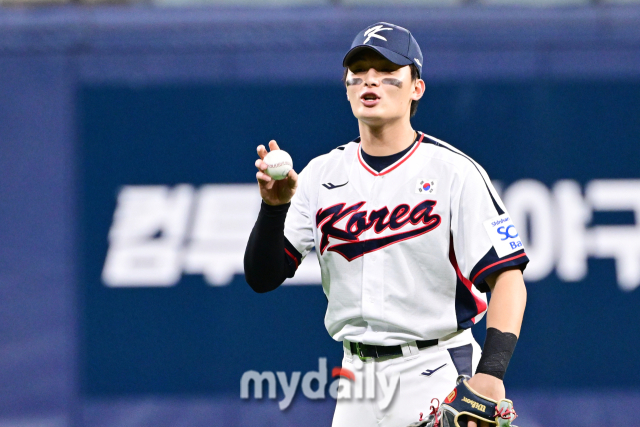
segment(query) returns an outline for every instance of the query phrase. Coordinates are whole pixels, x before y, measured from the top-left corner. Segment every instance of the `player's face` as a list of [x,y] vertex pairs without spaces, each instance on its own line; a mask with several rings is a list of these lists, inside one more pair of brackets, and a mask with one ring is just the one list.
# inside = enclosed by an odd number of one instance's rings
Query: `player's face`
[[347,80],[347,97],[351,105],[354,116],[360,121],[373,126],[381,125],[387,122],[409,117],[411,102],[420,99],[424,92],[424,82],[419,79],[412,81],[410,67],[397,65],[391,62],[373,50],[364,50],[348,65]]

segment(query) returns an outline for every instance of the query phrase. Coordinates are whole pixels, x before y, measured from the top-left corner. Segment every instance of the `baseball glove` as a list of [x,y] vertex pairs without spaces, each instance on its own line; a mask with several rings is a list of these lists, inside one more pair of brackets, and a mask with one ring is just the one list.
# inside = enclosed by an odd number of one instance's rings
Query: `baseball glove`
[[431,414],[424,419],[421,412],[419,421],[407,427],[467,427],[467,417],[472,417],[498,427],[517,427],[510,423],[518,416],[514,411],[512,400],[504,399],[498,402],[475,393],[467,384],[468,376],[458,376],[456,388],[449,394],[441,405],[431,406]]

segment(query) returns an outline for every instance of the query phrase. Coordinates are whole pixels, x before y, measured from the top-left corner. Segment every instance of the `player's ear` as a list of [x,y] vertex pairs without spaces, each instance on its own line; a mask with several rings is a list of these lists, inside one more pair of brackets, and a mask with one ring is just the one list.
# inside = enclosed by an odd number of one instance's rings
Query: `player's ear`
[[347,96],[347,100],[350,101],[349,97],[347,81],[349,77],[349,72],[351,71],[347,68],[345,68],[343,77],[342,81],[345,87],[346,95]]
[[415,101],[417,101],[421,99],[425,92],[426,86],[423,80],[418,78],[413,83],[413,90],[411,95],[411,99]]

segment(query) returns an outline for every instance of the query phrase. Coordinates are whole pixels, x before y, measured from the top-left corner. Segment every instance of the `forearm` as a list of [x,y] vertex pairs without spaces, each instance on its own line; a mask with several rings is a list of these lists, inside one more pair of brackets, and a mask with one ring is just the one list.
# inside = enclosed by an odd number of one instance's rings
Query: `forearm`
[[519,336],[526,302],[526,290],[520,270],[513,269],[500,272],[496,276],[488,278],[487,282],[492,290],[491,299],[487,315],[487,334],[482,355],[476,373],[485,374],[502,380],[504,377]]
[[245,252],[244,260],[245,278],[254,291],[261,293],[276,289],[287,277],[292,277],[295,272],[295,262],[287,258],[285,250],[284,224],[289,204],[278,206],[267,206],[263,204],[257,220],[251,233]]
[[487,328],[494,328],[504,333],[509,332],[519,337],[523,317],[526,303],[527,293],[522,274],[519,269],[513,269],[502,272],[496,277],[490,277],[486,279],[492,291],[487,316]]

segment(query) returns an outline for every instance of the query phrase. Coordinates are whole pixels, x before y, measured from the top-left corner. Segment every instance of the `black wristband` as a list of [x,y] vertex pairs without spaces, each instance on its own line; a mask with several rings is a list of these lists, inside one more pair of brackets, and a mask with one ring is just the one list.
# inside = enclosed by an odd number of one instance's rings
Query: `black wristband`
[[501,380],[503,380],[518,339],[516,335],[512,333],[504,333],[495,328],[488,328],[482,355],[477,368],[476,373],[481,373],[491,375]]

